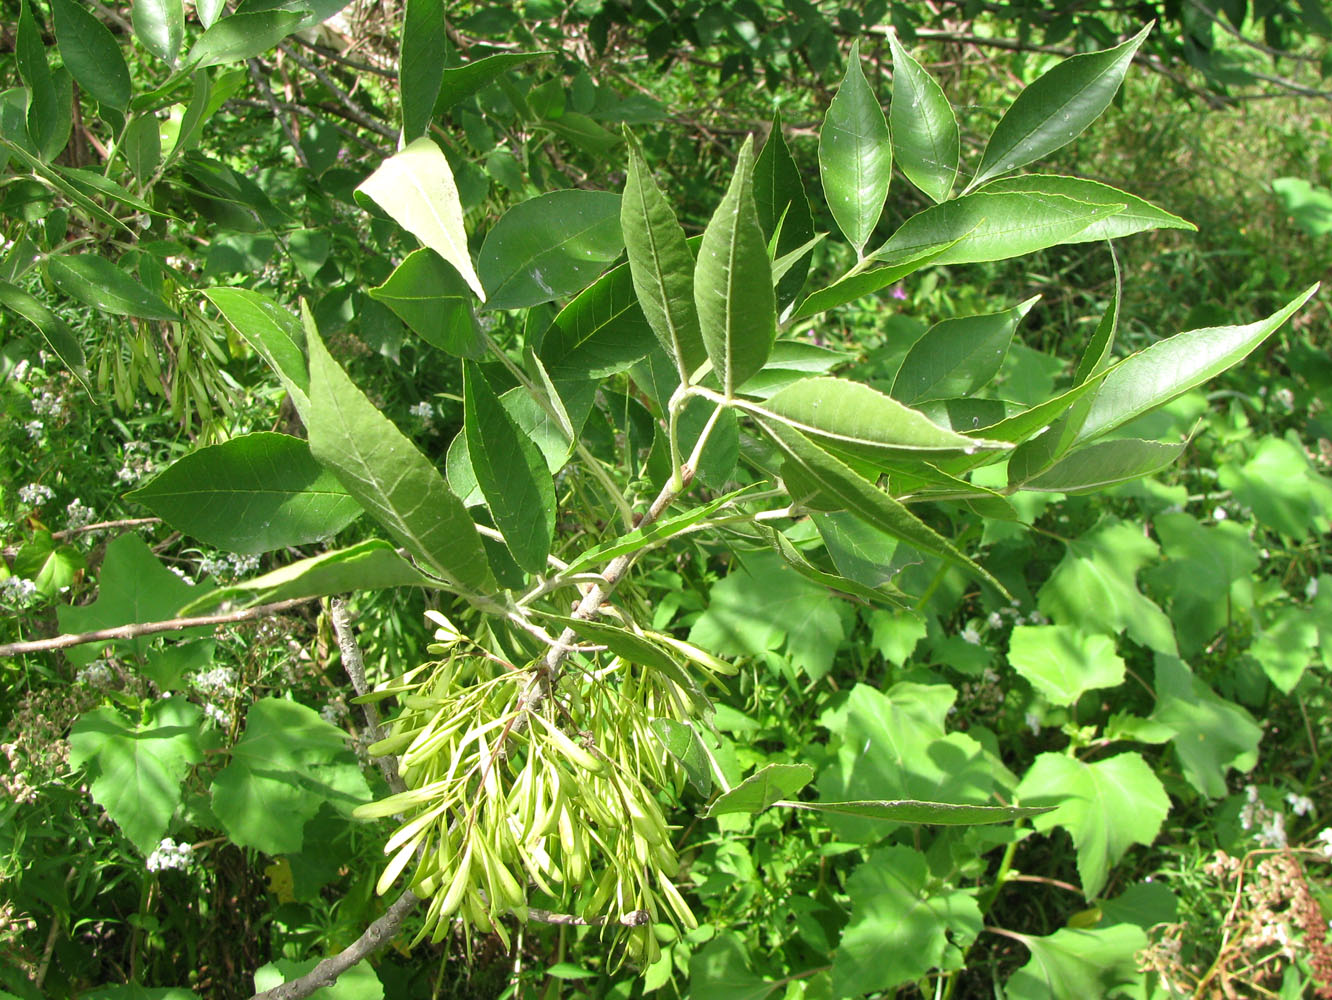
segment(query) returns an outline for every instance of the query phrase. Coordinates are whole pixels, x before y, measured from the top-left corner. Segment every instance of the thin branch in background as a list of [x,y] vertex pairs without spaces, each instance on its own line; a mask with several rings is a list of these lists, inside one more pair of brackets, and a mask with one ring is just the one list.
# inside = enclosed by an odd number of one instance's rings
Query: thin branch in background
[[317,598],[307,597],[293,599],[228,613],[132,624],[76,634],[65,634],[46,639],[0,644],[0,657],[9,657],[32,653],[53,651],[93,642],[129,639],[191,628],[254,621],[308,603]]
[[308,973],[296,979],[254,995],[250,1000],[301,1000],[321,988],[332,986],[342,974],[381,948],[397,935],[406,917],[421,900],[409,890],[403,893],[356,941],[341,952],[320,962]]
[[[330,617],[339,646],[343,666],[351,681],[357,696],[365,696],[369,691],[369,685],[366,679],[363,657],[353,633],[349,613],[345,599],[338,597],[330,601]],[[395,757],[390,755],[374,758],[392,793],[405,792],[406,787],[398,771]],[[382,721],[376,705],[372,702],[365,702],[361,706],[365,717],[367,728],[373,742],[381,741],[384,736]]]
[[250,76],[265,103],[268,105],[289,143],[300,167],[308,169],[309,165],[307,157],[291,124],[283,113],[278,102],[261,70],[261,65],[258,59],[253,58],[246,61]]
[[[81,534],[98,531],[140,526],[160,523],[161,518],[153,517],[146,517],[98,522],[75,528],[66,529],[52,533],[51,538],[60,541],[64,541]],[[18,546],[5,547],[2,553],[4,558],[11,560],[17,555]]]
[[349,93],[342,87],[326,72],[301,56],[289,45],[284,43],[277,48],[308,72],[333,93],[346,110],[348,117],[364,127],[396,141],[398,134],[396,130],[369,116],[352,99]]
[[1249,38],[1227,20],[1220,17],[1197,0],[1189,0],[1190,5],[1203,16],[1217,25],[1241,43],[1275,59],[1285,58],[1298,61],[1304,61],[1317,64],[1321,61],[1315,56],[1276,49],[1254,39]]
[[312,52],[359,72],[366,72],[392,80],[396,80],[398,75],[394,70],[372,64],[351,59],[331,48],[305,39],[299,33],[288,37]]
[[[331,108],[319,105],[312,108],[284,101],[277,101],[277,107],[291,114],[318,120],[323,120],[320,112],[336,115],[348,121],[352,121],[341,108]],[[369,152],[379,155],[387,155],[384,149],[352,130],[330,122],[343,136],[357,143]],[[265,101],[251,98],[233,98],[226,104],[238,106],[264,109],[269,108]]]

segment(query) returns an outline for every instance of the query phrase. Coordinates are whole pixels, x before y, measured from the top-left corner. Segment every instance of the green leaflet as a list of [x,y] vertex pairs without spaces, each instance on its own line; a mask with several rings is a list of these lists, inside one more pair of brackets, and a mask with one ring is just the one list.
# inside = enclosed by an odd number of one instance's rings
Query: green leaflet
[[962,568],[1006,594],[1006,590],[1000,582],[913,514],[909,509],[859,476],[848,466],[825,451],[794,429],[776,421],[759,421],[760,426],[777,444],[786,457],[815,482],[829,496],[836,499],[844,508],[872,525],[926,553],[938,556]]
[[430,138],[422,136],[385,161],[357,188],[357,192],[370,198],[401,226],[454,267],[481,300],[485,302],[486,296],[481,280],[473,267],[464,230],[461,202],[451,168],[442,151]]
[[1057,150],[1080,134],[1106,109],[1123,80],[1131,60],[1151,29],[1149,25],[1131,39],[1111,49],[1074,56],[1053,67],[1022,91],[995,126],[969,190]]
[[184,37],[184,13],[182,0],[135,0],[132,7],[132,25],[139,40],[151,54],[165,61],[174,68]]
[[145,319],[178,321],[182,318],[159,297],[126,272],[107,259],[95,254],[62,254],[49,256],[45,267],[54,285],[63,293],[100,311]]
[[1080,442],[1098,436],[1152,410],[1236,364],[1285,323],[1320,287],[1315,283],[1271,316],[1248,325],[1207,328],[1183,333],[1159,342],[1125,359],[1106,376],[1077,438]]
[[791,764],[771,763],[761,767],[739,784],[718,796],[709,807],[707,815],[711,817],[734,813],[755,814],[793,796],[813,780],[815,773],[813,766],[802,763]]
[[891,263],[921,255],[952,243],[931,262],[937,264],[962,263],[1004,260],[1065,243],[1093,224],[1120,211],[1121,205],[1093,205],[1061,195],[1020,192],[977,191],[928,208],[909,219],[871,256]]
[[694,300],[693,277],[695,262],[674,212],[653,179],[637,142],[629,141],[629,163],[620,217],[634,288],[643,313],[663,348],[676,364],[682,383],[707,359]]
[[[1173,464],[1186,446],[1161,443],[1131,438],[1125,438],[1094,443],[1070,452],[1048,469],[1020,483],[1022,489],[1036,491],[1073,494],[1098,491],[1106,487],[1150,475]],[[1010,485],[1016,485],[1010,478]]]
[[556,514],[554,486],[544,458],[528,437],[520,433],[496,394],[475,364],[467,363],[464,367],[464,431],[473,472],[495,523],[515,561],[528,573],[544,574],[553,534]]
[[300,28],[307,13],[278,10],[259,10],[232,14],[216,21],[206,29],[192,47],[186,61],[199,69],[227,63],[243,61],[263,54]]
[[424,135],[433,116],[444,76],[448,41],[445,31],[445,13],[443,0],[407,0],[404,8],[399,67],[399,83],[401,98],[404,140],[411,141]]
[[37,299],[22,289],[6,281],[0,281],[0,304],[21,315],[36,327],[55,355],[87,386],[86,358],[81,343],[71,328]]
[[752,193],[752,137],[742,147],[730,186],[710,221],[700,244],[694,279],[694,292],[703,338],[714,371],[727,397],[764,366],[776,336],[776,301],[772,285],[771,268]]
[[334,475],[314,460],[306,441],[281,434],[262,432],[239,436],[221,444],[199,449],[174,462],[148,483],[127,496],[147,506],[174,527],[213,546],[232,552],[257,553],[328,539],[361,514],[360,506],[341,486]]
[[958,125],[952,108],[939,84],[900,44],[895,33],[889,32],[888,37],[893,59],[893,90],[889,121],[897,166],[910,181],[937,203],[944,201],[951,191],[959,168],[960,144]]
[[29,96],[26,121],[29,138],[43,161],[50,162],[61,152],[69,138],[69,101],[62,102],[62,95],[47,59],[41,32],[27,0],[21,0],[17,29],[14,42],[19,76]]
[[1091,242],[1121,238],[1148,230],[1165,229],[1198,230],[1195,225],[1142,199],[1105,184],[1080,178],[1055,175],[1029,174],[993,181],[977,193],[1021,193],[1033,195],[1053,195],[1065,197],[1087,204],[1108,207],[1116,205],[1123,206],[1118,212],[1096,221],[1065,241],[1069,243]]
[[129,103],[131,90],[129,72],[119,45],[110,30],[76,0],[52,0],[56,39],[65,66],[82,88],[102,104],[123,112]]
[[1038,300],[1038,295],[1004,311],[976,316],[958,317],[942,321],[931,328],[910,349],[898,372],[892,388],[893,397],[908,404],[930,400],[970,396],[989,383],[999,371],[1017,325]]
[[843,80],[827,111],[819,136],[819,167],[827,203],[840,229],[861,257],[882,212],[891,179],[892,145],[887,121],[861,66],[858,40],[853,42]]
[[933,423],[922,414],[864,384],[831,377],[806,378],[777,392],[762,404],[736,403],[742,408],[761,418],[782,421],[826,447],[862,460],[879,461],[887,459],[937,459],[986,449],[1007,448],[1005,443],[967,437]]
[[[767,138],[755,161],[753,181],[754,196],[760,225],[765,240],[771,241],[780,228],[774,255],[778,262],[822,237],[816,237],[811,209],[800,171],[791,154],[783,135],[780,113],[776,113]],[[798,297],[808,271],[808,261],[801,256],[791,261],[787,270],[779,276],[778,265],[774,264],[778,309],[783,309]]]
[[325,466],[332,469],[349,493],[388,530],[391,536],[428,565],[469,592],[487,591],[494,585],[476,528],[459,499],[449,488],[440,473],[403,433],[366,398],[329,354],[307,314],[304,321],[310,370],[308,430],[312,454]]
[[527,53],[519,52],[505,52],[478,59],[461,66],[447,68],[443,71],[438,94],[434,109],[434,114],[442,114],[499,78],[509,69],[551,54],[545,50]]
[[239,288],[212,288],[203,293],[219,310],[226,321],[271,367],[284,385],[302,422],[308,424],[310,406],[308,398],[309,378],[304,350],[305,336],[298,320],[285,309],[261,293]]
[[813,292],[799,304],[790,318],[792,322],[809,317],[847,303],[877,291],[904,278],[928,265],[948,251],[960,241],[960,237],[941,244],[913,251],[897,262],[855,273],[841,279],[827,287]]
[[380,286],[368,290],[370,297],[386,305],[416,333],[429,343],[457,357],[476,358],[484,354],[485,345],[473,308],[473,293],[458,272],[430,248],[422,248],[409,255]]
[[446,589],[444,584],[423,573],[397,552],[393,545],[381,539],[371,539],[346,548],[325,553],[295,562],[258,577],[201,595],[178,609],[178,614],[184,616],[202,614],[227,603],[244,608],[287,600],[408,586],[416,586],[437,590]]
[[625,249],[620,221],[620,196],[613,193],[572,189],[551,192],[512,207],[501,217],[487,235],[478,256],[479,275],[488,295],[487,306],[494,309],[516,309],[563,298],[585,289]]

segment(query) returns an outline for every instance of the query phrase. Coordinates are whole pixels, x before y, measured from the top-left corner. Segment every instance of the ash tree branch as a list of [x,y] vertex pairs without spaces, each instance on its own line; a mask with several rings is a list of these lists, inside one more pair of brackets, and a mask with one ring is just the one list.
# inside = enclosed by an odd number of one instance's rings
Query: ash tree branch
[[409,890],[392,903],[386,912],[374,921],[358,939],[341,952],[323,960],[307,974],[266,991],[256,993],[250,1000],[302,1000],[321,988],[332,986],[342,974],[389,942],[399,931],[405,919],[421,900]]
[[[345,599],[338,597],[330,601],[330,617],[338,642],[343,666],[349,677],[357,696],[365,696],[370,689],[365,674],[363,657],[352,629],[349,613]],[[397,769],[396,759],[392,756],[376,757],[375,761],[391,791],[397,793],[405,791],[406,787]],[[371,701],[361,705],[372,741],[377,742],[385,737],[382,722],[376,705]]]
[[307,603],[317,598],[308,597],[288,600],[228,613],[131,624],[83,633],[65,634],[46,639],[0,644],[0,657],[9,657],[38,652],[46,652],[99,641],[128,639],[197,627],[254,621]]

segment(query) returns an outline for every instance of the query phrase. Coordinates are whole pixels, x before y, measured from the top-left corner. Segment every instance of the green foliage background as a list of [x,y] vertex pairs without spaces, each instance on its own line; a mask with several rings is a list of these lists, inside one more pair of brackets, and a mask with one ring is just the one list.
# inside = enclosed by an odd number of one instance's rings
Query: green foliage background
[[[680,865],[649,924],[631,932],[497,914],[494,870],[468,932],[415,911],[398,937],[326,991],[349,997],[852,997],[1313,996],[1332,988],[1326,938],[1332,803],[1324,773],[1332,620],[1329,321],[1324,290],[1235,368],[1188,390],[1051,470],[1058,423],[1003,467],[948,466],[991,494],[956,495],[897,466],[871,489],[865,450],[893,448],[861,407],[913,404],[938,423],[935,452],[1078,385],[1114,360],[1189,331],[1274,317],[1332,263],[1326,3],[1079,4],[658,2],[372,3],[3,0],[0,24],[0,520],[0,642],[13,642],[293,600],[264,618],[0,657],[6,770],[0,777],[0,997],[250,996],[349,946],[382,912],[393,803],[370,742],[322,595],[350,592],[368,677],[402,747],[435,690],[408,670],[484,650],[466,678],[545,655],[488,594],[525,592],[587,649],[579,670],[632,663],[688,708],[657,711],[634,759]],[[1031,171],[1111,185],[1098,210],[1128,191],[1161,214],[1113,246],[1072,240],[1097,213],[1091,186],[1072,187],[1082,220],[1019,258],[963,251],[1032,176],[1001,178],[982,217],[929,247],[929,261],[866,260],[956,186],[948,168],[1009,170],[985,142],[1023,86],[1124,42],[1155,18],[1126,84],[1075,143],[1039,146]],[[534,585],[550,556],[599,572],[629,545],[646,548],[615,600],[625,618],[585,622]],[[860,453],[790,429],[854,381],[877,391],[844,398]],[[720,378],[706,393],[746,396],[705,432],[706,392],[670,417],[674,386],[710,357]],[[638,521],[703,435],[693,496],[636,535]],[[542,894],[519,868],[527,905],[583,912],[613,850],[588,848],[592,880],[585,895]],[[568,724],[569,761],[615,744]],[[811,293],[852,271],[872,294]],[[624,844],[649,835],[653,817],[623,815]],[[693,264],[725,247],[749,270]],[[920,101],[937,116],[928,136],[910,131]],[[589,727],[620,723],[588,693]],[[985,808],[1041,806],[984,826]],[[773,498],[762,475],[780,466],[788,496]],[[423,165],[365,183],[389,159]],[[443,186],[416,199],[409,185],[426,173]],[[638,194],[642,217],[622,213],[621,190]]]

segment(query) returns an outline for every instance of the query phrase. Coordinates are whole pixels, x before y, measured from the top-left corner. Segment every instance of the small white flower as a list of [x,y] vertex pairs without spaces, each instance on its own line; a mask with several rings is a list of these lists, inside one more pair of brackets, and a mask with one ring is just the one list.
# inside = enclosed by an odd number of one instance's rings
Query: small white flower
[[1213,509],[1212,515],[1213,519],[1218,522],[1226,520],[1228,516],[1226,509],[1222,506],[1219,505]]
[[83,504],[80,499],[76,498],[66,506],[67,526],[71,530],[83,528],[95,520],[95,511],[90,507]]
[[1291,807],[1293,813],[1297,816],[1302,817],[1313,813],[1314,805],[1311,799],[1306,796],[1291,792],[1287,794],[1286,801]]
[[230,728],[232,720],[231,715],[219,706],[211,702],[204,705],[204,712],[205,716],[216,724],[221,728],[226,729]]
[[1003,625],[1003,618],[999,612],[991,612],[987,618],[987,624],[992,629],[1000,629]]
[[321,717],[325,722],[336,725],[345,713],[345,707],[336,703],[330,703],[325,705],[321,708],[319,713]]
[[184,869],[188,867],[193,855],[193,846],[186,843],[177,844],[170,838],[164,838],[147,858],[145,863],[146,869],[150,872],[156,872],[174,869]]
[[432,419],[433,415],[433,408],[429,402],[425,401],[421,401],[409,408],[409,412],[415,417],[423,421],[428,421]]
[[58,416],[63,408],[65,402],[63,394],[55,394],[48,390],[42,392],[41,397],[32,397],[31,404],[32,411],[39,416]]
[[195,581],[181,568],[176,566],[172,566],[168,568],[189,586],[195,586]]
[[979,632],[973,626],[968,626],[961,631],[961,638],[968,643],[974,645],[980,645],[981,639]]
[[224,692],[229,692],[235,684],[237,677],[235,670],[229,667],[217,666],[195,676],[192,682],[195,688],[205,693]]
[[1306,599],[1311,600],[1317,598],[1319,587],[1317,577],[1311,577],[1307,583],[1304,591]]
[[0,580],[0,598],[15,604],[21,604],[35,596],[38,590],[36,583],[31,580],[15,576],[11,576]]
[[31,483],[21,487],[18,492],[20,501],[27,505],[35,507],[54,497],[54,492],[48,485],[37,483]]
[[234,573],[239,577],[254,571],[259,567],[260,559],[259,555],[244,555],[232,553],[227,557]]
[[1049,623],[1049,621],[1039,610],[1031,612],[1031,613],[1028,617],[1028,623],[1035,625],[1044,625]]
[[228,574],[230,570],[230,566],[228,562],[225,558],[218,558],[207,556],[200,560],[199,565],[199,571],[200,575],[212,576],[220,576]]
[[1257,835],[1257,839],[1262,846],[1274,848],[1285,848],[1287,844],[1287,837],[1284,825],[1284,813],[1272,812],[1265,818]]
[[1292,390],[1287,387],[1281,387],[1275,394],[1276,399],[1284,408],[1291,409],[1294,405],[1294,395]]
[[1332,828],[1325,828],[1318,834],[1317,839],[1320,843],[1319,850],[1332,861]]
[[38,440],[42,437],[44,428],[44,423],[40,420],[33,419],[24,425],[25,433],[34,441]]
[[23,382],[29,372],[30,366],[30,362],[26,359],[22,359],[14,368],[11,373],[11,377],[17,382]]
[[104,659],[98,659],[91,662],[79,670],[76,676],[76,681],[98,688],[108,688],[115,679],[115,675],[109,663]]

